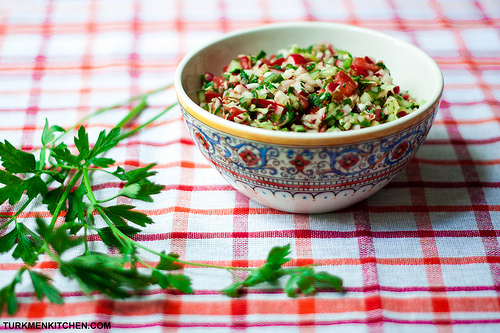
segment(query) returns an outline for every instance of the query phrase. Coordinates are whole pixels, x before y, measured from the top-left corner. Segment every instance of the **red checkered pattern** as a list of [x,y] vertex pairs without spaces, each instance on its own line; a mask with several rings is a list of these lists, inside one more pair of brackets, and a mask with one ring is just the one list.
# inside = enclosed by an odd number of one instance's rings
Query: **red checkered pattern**
[[[189,332],[267,331],[290,332],[500,332],[500,2],[496,0],[403,0],[261,0],[257,1],[173,0],[9,0],[0,2],[0,137],[27,150],[38,148],[45,120],[67,128],[94,110],[171,82],[177,63],[190,49],[235,29],[282,21],[334,21],[377,29],[418,45],[439,63],[445,78],[445,89],[439,115],[418,154],[386,188],[362,203],[343,211],[320,215],[290,215],[258,205],[233,190],[204,159],[191,140],[176,108],[138,135],[122,143],[108,155],[126,168],[158,162],[156,181],[167,186],[151,205],[134,202],[139,210],[149,214],[156,222],[135,238],[149,247],[178,253],[185,259],[216,264],[254,267],[262,264],[271,246],[292,244],[293,265],[313,263],[345,280],[346,294],[323,290],[313,297],[288,298],[272,285],[251,289],[245,297],[232,300],[217,291],[233,282],[230,273],[209,268],[185,267],[185,271],[193,280],[195,295],[182,295],[152,288],[131,300],[112,300],[97,294],[91,299],[81,293],[75,281],[65,280],[56,270],[56,264],[47,256],[36,267],[52,278],[65,297],[64,307],[37,300],[27,280],[17,287],[21,310],[12,318],[3,313],[0,321],[110,321],[114,330],[125,329]],[[172,89],[148,99],[151,106],[139,120],[146,120],[176,100]],[[110,128],[126,110],[116,110],[101,115],[85,124],[91,133]],[[0,256],[1,283],[9,282],[21,264],[8,253]],[[94,179],[97,196],[108,197],[121,185],[105,178]],[[29,225],[35,215],[50,216],[40,205],[31,205],[20,217]],[[108,251],[97,236],[90,236],[92,250]],[[0,213],[13,212],[13,207],[3,203]]]

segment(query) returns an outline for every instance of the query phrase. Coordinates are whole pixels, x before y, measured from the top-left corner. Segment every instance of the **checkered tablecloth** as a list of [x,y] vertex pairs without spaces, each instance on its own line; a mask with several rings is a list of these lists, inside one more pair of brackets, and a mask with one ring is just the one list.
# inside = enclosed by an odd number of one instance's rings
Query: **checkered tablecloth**
[[[322,289],[315,296],[290,298],[272,284],[251,288],[245,296],[233,299],[218,292],[234,280],[230,273],[212,268],[184,267],[184,273],[192,278],[195,294],[187,295],[154,288],[128,300],[113,300],[98,294],[86,297],[75,282],[64,278],[49,257],[42,258],[35,268],[51,277],[66,300],[63,306],[37,300],[28,278],[16,287],[21,308],[12,318],[4,312],[0,317],[0,331],[7,322],[110,322],[112,332],[130,328],[140,331],[205,332],[253,331],[300,332],[500,332],[500,4],[499,0],[355,0],[260,0],[256,1],[166,0],[0,0],[0,138],[26,150],[40,148],[40,136],[45,120],[67,128],[95,110],[170,83],[177,64],[188,51],[231,30],[274,22],[311,20],[340,22],[383,31],[419,46],[437,61],[446,79],[441,109],[428,136],[416,156],[384,190],[355,206],[338,212],[318,215],[294,215],[262,207],[232,189],[204,159],[188,135],[178,106],[140,133],[122,143],[108,155],[126,169],[157,162],[155,181],[166,186],[152,204],[123,200],[118,202],[137,205],[137,209],[150,215],[155,222],[134,238],[150,247],[180,254],[183,259],[223,265],[259,266],[272,246],[291,244],[293,261],[289,265],[313,264],[344,279],[345,294]],[[111,129],[126,110],[115,110],[85,122],[90,133]],[[145,120],[176,101],[173,89],[150,97],[150,106],[137,121]],[[12,259],[11,252],[0,255],[0,288],[10,281],[23,262]],[[48,218],[49,213],[40,202],[33,203],[19,218],[32,225],[36,213]],[[105,196],[115,192],[120,184],[95,179],[95,193]],[[109,251],[98,237],[91,235],[91,246],[98,251]],[[12,213],[14,208],[5,203],[0,208],[2,214]]]

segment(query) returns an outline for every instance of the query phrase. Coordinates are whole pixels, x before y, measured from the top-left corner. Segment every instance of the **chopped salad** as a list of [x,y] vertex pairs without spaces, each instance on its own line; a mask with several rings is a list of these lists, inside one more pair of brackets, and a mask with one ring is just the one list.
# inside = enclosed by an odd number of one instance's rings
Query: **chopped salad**
[[250,126],[274,130],[302,132],[320,132],[343,131],[376,126],[405,116],[419,108],[419,104],[412,99],[408,92],[401,92],[400,87],[394,84],[389,71],[382,61],[377,61],[370,57],[354,57],[348,52],[336,49],[330,44],[314,44],[305,49],[295,45],[268,57],[263,50],[257,55],[240,55],[223,68],[222,74],[216,76],[208,72],[202,75],[202,88],[199,92],[200,105],[206,110],[225,119]]

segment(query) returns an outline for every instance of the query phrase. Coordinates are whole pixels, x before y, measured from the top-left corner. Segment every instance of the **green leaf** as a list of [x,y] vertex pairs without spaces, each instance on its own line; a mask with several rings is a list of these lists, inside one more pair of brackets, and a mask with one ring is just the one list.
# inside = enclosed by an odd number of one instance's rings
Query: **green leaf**
[[14,185],[18,184],[22,182],[22,181],[23,180],[16,176],[11,173],[4,170],[0,170],[0,183],[1,183],[8,186],[9,185]]
[[18,310],[18,305],[16,296],[14,291],[12,291],[12,292],[8,294],[7,303],[7,309],[9,314],[12,315]]
[[148,224],[153,223],[153,220],[145,214],[140,212],[135,211],[131,210],[136,207],[127,205],[114,205],[116,206],[102,207],[102,209],[109,218],[117,225],[126,225],[125,219],[140,226],[144,227]]
[[148,171],[157,164],[151,163],[142,168],[138,168],[125,172],[123,168],[117,166],[117,170],[113,174],[120,179],[124,181],[127,181],[127,185],[139,182],[157,173],[154,171]]
[[291,253],[290,248],[290,244],[281,247],[277,246],[272,248],[268,254],[267,263],[272,269],[276,270],[280,268],[285,263],[291,260],[289,259],[291,258],[285,258]]
[[[98,229],[97,232],[102,241],[108,246],[120,247],[121,243],[113,231],[113,229],[109,227],[103,227],[105,228]],[[142,230],[126,225],[116,225],[115,227],[121,231],[124,234],[130,237],[140,232]]]
[[45,166],[46,162],[46,147],[43,146],[40,150],[40,156],[38,161],[36,161],[36,169],[39,171],[43,170]]
[[65,143],[60,143],[60,144],[53,148],[52,149],[52,157],[61,164],[67,163],[69,167],[70,166],[79,167],[80,165],[78,158],[70,152],[70,151]]
[[165,187],[164,185],[159,185],[155,183],[150,182],[146,180],[140,183],[140,189],[134,199],[135,199],[147,202],[153,202],[151,195],[159,194]]
[[138,194],[141,188],[142,187],[138,184],[132,184],[127,186],[126,186],[120,190],[119,195],[134,199]]
[[[167,255],[173,259],[162,256],[160,262],[157,266],[152,272],[153,282],[158,284],[162,288],[164,289],[172,287],[182,292],[187,294],[191,294],[194,292],[192,288],[190,278],[183,274],[164,274],[159,270],[174,270],[181,269],[183,266],[173,261],[178,258],[179,254],[171,253]],[[162,252],[163,255],[166,252]]]
[[15,294],[14,287],[11,285],[7,285],[7,286],[1,289],[0,292],[0,315],[5,307],[6,305],[7,309],[7,313],[10,315],[14,315],[15,311],[16,313],[18,309],[17,299]]
[[[160,261],[156,267],[156,269],[169,271],[172,270],[178,270],[183,268],[183,265],[182,265],[175,261],[179,256],[178,254],[173,253],[169,253],[167,257],[163,256],[160,257]],[[165,252],[166,251],[162,251],[162,253],[164,256]]]
[[298,268],[296,272],[290,273],[290,277],[285,285],[284,290],[288,296],[292,297],[296,297],[296,289],[298,288],[305,295],[310,295],[316,292],[316,287],[321,285],[325,285],[331,287],[340,292],[342,291],[342,280],[338,277],[332,275],[326,272],[321,272],[315,273],[312,267],[305,267],[301,268]]
[[17,231],[15,227],[14,229],[0,238],[0,253],[4,253],[7,252],[13,248],[16,240],[17,238]]
[[243,286],[243,284],[241,281],[237,281],[235,282],[223,289],[221,291],[225,293],[227,296],[232,297],[238,297],[241,295],[241,291]]
[[312,268],[308,267],[310,268],[305,269],[300,272],[296,281],[297,285],[301,291],[304,295],[310,295],[314,293],[315,291],[314,283],[313,272]]
[[28,235],[32,236],[36,236],[32,231],[23,224],[19,223],[16,228],[17,234],[17,239],[18,243],[12,255],[16,259],[21,258],[29,266],[33,265],[36,261],[38,255],[37,254],[40,248],[40,241],[38,237],[36,238],[37,242],[31,239]]
[[15,290],[16,285],[21,282],[21,278],[23,271],[24,273],[25,268],[20,268],[11,283],[6,286],[0,290],[0,314],[2,313],[5,306],[7,306],[7,311],[9,315],[13,315],[18,309],[18,305]]
[[171,287],[171,284],[169,279],[166,274],[164,274],[158,270],[153,270],[152,272],[153,282],[154,282],[159,285],[162,289],[167,289]]
[[242,283],[246,286],[254,286],[263,282],[269,282],[274,283],[281,277],[285,274],[285,271],[280,267],[291,259],[285,257],[290,254],[290,244],[281,247],[277,246],[272,248],[269,253],[267,258],[266,263],[259,267],[254,269],[250,272]]
[[254,286],[260,283],[265,282],[269,282],[273,283],[277,281],[280,277],[284,275],[284,271],[280,269],[275,269],[267,263],[250,272],[244,281],[244,286]]
[[0,204],[1,204],[8,200],[10,205],[13,205],[18,202],[21,198],[25,189],[25,185],[23,180],[16,176],[4,170],[0,170],[0,183],[7,185],[1,188],[0,189]]
[[36,171],[36,160],[34,155],[15,148],[9,141],[5,140],[4,143],[0,142],[0,157],[2,164],[6,171],[14,174],[17,173],[28,173]]
[[128,179],[126,175],[127,175],[126,171],[120,166],[117,166],[117,168],[112,174],[116,177],[123,181],[126,181]]
[[114,127],[107,135],[105,131],[100,132],[97,140],[88,157],[88,159],[92,159],[100,154],[109,150],[117,145],[119,141],[118,138],[121,129]]
[[97,167],[106,168],[115,163],[116,161],[110,158],[98,158],[96,157],[89,160],[89,164],[93,165]]
[[136,184],[140,184],[140,189],[136,195],[133,191],[129,194],[128,192],[126,196],[131,197],[131,198],[148,202],[152,202],[153,200],[151,196],[152,195],[160,193],[163,188],[164,190],[164,185],[159,185],[149,181],[147,178],[156,174],[155,170],[154,172],[149,170],[157,164],[153,163],[144,167],[131,170],[127,172],[121,167],[117,167],[116,171],[112,174],[121,180],[127,182],[125,186],[126,187]]
[[30,199],[34,198],[40,194],[43,196],[48,193],[48,188],[46,183],[42,180],[40,176],[34,176],[32,177],[27,179],[24,183],[27,191],[27,195]]
[[137,270],[125,268],[121,262],[121,258],[101,253],[94,252],[90,252],[66,262],[61,265],[61,272],[63,275],[77,280],[80,284],[85,286],[85,292],[95,290],[114,298],[126,298],[131,296],[130,291],[142,289],[150,285],[152,281],[150,277],[139,274]]
[[[63,189],[62,185],[60,186],[55,188],[51,190],[46,194],[45,194],[43,198],[42,203],[48,205],[48,209],[51,214],[54,214],[55,211],[57,206],[63,195]],[[64,205],[63,210],[67,209],[66,208],[66,205]]]
[[43,220],[44,219],[38,218],[36,220],[38,226],[37,231],[54,249],[59,255],[60,255],[69,249],[78,246],[84,242],[84,238],[71,236],[68,231],[74,226],[71,224],[64,224],[56,228],[51,232]]
[[76,220],[82,223],[85,223],[85,212],[86,204],[84,200],[84,196],[86,193],[86,188],[83,181],[75,190],[68,195],[68,203],[67,212],[65,218],[65,222],[72,222]]
[[159,193],[166,187],[163,185],[159,185],[150,181],[145,178],[156,174],[156,172],[144,172],[137,173],[133,175],[117,173],[118,170],[113,174],[122,180],[127,181],[125,187],[121,190],[119,194],[130,198],[139,200],[147,202],[154,202],[151,196]]
[[182,292],[186,294],[191,294],[194,292],[191,285],[191,281],[189,277],[185,275],[181,274],[167,274],[168,277],[172,286]]
[[318,95],[314,94],[310,94],[308,100],[310,105],[314,107],[319,107],[323,106],[323,100],[320,99]]
[[50,239],[50,244],[59,255],[60,255],[69,249],[77,246],[83,243],[86,240],[82,237],[75,237],[70,235],[68,229],[71,225],[62,225],[54,230],[53,234]]
[[156,269],[152,271],[153,284],[154,283],[158,284],[162,289],[174,288],[186,294],[191,294],[194,292],[192,288],[190,278],[183,274],[165,274],[160,271]]
[[45,238],[45,239],[50,237],[51,230],[49,228],[42,218],[38,217],[36,217],[37,229],[38,234],[43,238]]
[[154,172],[149,170],[157,164],[153,163],[144,167],[131,170],[127,172],[124,171],[123,168],[119,167],[117,169],[113,174],[121,180],[127,182],[125,186],[126,187],[136,184],[140,184],[140,189],[135,195],[135,192],[125,193],[128,195],[124,195],[135,199],[140,200],[148,202],[152,202],[153,200],[151,196],[160,193],[164,189],[164,185],[159,185],[149,181],[147,178],[156,174],[155,170]]
[[94,215],[95,207],[91,204],[90,204],[85,215],[88,218],[90,226],[95,224],[95,219]]
[[298,275],[292,274],[287,281],[284,288],[285,293],[290,297],[296,297],[297,295],[296,293],[297,281],[299,277]]
[[284,290],[288,296],[292,297],[296,297],[296,289],[298,288],[305,295],[310,295],[315,293],[314,279],[313,276],[314,270],[310,267],[304,267],[295,272],[291,273],[289,278],[284,288]]
[[314,279],[319,282],[322,283],[326,284],[327,286],[331,287],[340,292],[344,291],[343,290],[343,282],[341,278],[330,274],[326,272],[322,271],[320,272],[314,273]]
[[89,156],[90,150],[89,143],[89,139],[88,135],[85,130],[84,126],[82,124],[79,129],[76,137],[74,137],[74,141],[75,145],[79,152],[78,159],[79,161],[84,160]]
[[59,291],[49,282],[50,278],[42,274],[29,270],[29,273],[31,277],[35,291],[35,294],[38,299],[41,300],[43,299],[43,296],[46,296],[48,300],[52,303],[63,304],[63,301]]
[[44,146],[51,142],[55,138],[54,133],[57,132],[64,132],[64,129],[61,127],[56,125],[52,126],[49,128],[48,120],[46,119],[44,128],[42,134],[41,141]]

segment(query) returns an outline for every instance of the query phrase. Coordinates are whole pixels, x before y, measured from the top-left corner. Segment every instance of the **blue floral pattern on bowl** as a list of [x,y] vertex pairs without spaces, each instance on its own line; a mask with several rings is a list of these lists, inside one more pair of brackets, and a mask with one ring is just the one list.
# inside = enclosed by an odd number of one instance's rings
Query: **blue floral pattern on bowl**
[[[302,147],[270,144],[241,138],[221,132],[200,122],[181,107],[187,128],[202,153],[231,185],[254,200],[269,207],[291,212],[332,211],[349,206],[364,199],[388,183],[414,155],[430,129],[435,113],[430,112],[428,117],[403,131],[381,138],[356,143],[321,147]],[[326,200],[330,203],[321,202]]]

